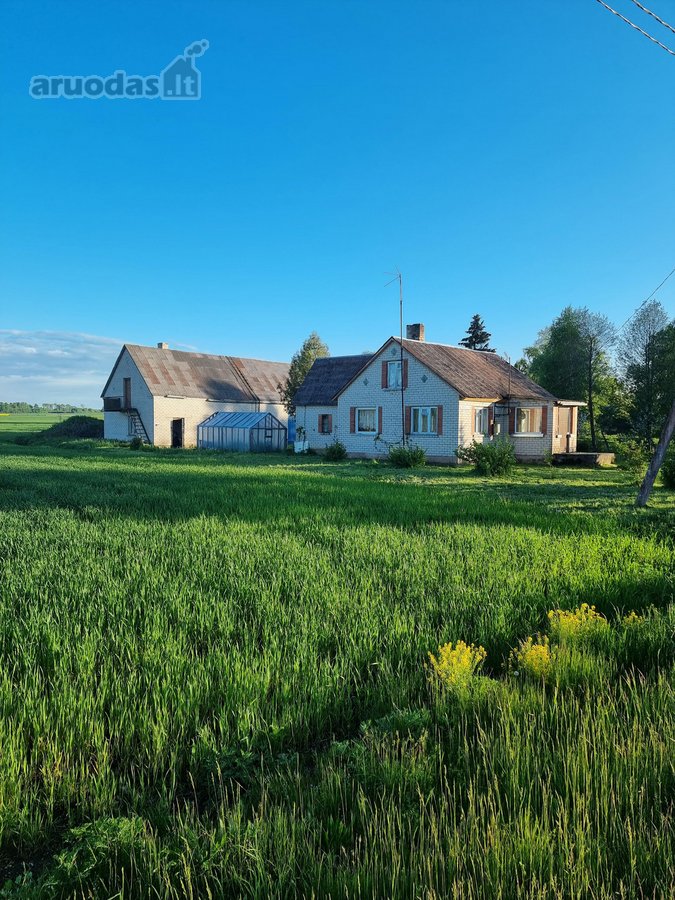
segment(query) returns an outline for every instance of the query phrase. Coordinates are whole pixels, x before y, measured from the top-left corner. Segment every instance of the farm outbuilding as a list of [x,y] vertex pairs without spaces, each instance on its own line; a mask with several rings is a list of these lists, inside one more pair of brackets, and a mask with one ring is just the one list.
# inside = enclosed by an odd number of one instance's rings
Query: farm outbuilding
[[287,448],[287,429],[272,413],[217,412],[198,426],[198,448],[203,449],[248,452],[260,452],[283,451]]

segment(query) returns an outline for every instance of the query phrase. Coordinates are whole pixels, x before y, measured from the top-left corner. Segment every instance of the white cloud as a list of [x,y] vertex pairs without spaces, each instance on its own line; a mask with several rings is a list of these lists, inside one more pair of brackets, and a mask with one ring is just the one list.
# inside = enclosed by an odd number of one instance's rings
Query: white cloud
[[117,339],[72,332],[0,330],[0,401],[23,401],[31,403],[60,402],[97,407],[101,405],[100,394],[123,343]]

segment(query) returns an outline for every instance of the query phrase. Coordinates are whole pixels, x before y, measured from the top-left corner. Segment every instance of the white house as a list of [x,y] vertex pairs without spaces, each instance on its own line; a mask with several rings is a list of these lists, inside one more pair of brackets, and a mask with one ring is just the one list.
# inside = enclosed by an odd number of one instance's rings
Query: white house
[[106,439],[127,441],[136,436],[147,442],[160,446],[185,447],[195,446],[197,442],[197,427],[216,412],[270,412],[286,426],[287,414],[280,400],[278,385],[287,379],[289,365],[283,363],[171,350],[164,342],[154,347],[124,344],[102,393],[104,408],[104,435]]
[[431,462],[456,463],[456,448],[503,437],[512,442],[518,459],[543,459],[546,454],[576,451],[577,408],[580,402],[559,400],[495,353],[424,341],[424,325],[408,325],[406,340],[390,337],[374,355],[323,358],[316,361],[295,396],[296,422],[312,449],[322,450],[337,439],[345,445],[349,456],[371,458],[386,455],[390,446],[406,443],[424,448]]

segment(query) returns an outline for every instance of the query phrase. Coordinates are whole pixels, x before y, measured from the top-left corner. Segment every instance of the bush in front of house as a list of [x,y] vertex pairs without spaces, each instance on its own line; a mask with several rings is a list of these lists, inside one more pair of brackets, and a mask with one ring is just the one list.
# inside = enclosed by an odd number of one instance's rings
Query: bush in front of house
[[661,467],[661,475],[664,486],[668,489],[675,490],[675,445],[671,444],[670,448],[666,455]]
[[142,449],[143,445],[142,439],[138,436],[134,436],[129,444],[130,449],[136,451]]
[[337,439],[327,446],[324,453],[324,458],[329,461],[340,461],[346,459],[347,455],[347,451],[345,445]]
[[388,459],[389,463],[398,468],[416,468],[426,466],[426,453],[423,448],[416,446],[409,445],[407,446],[400,446],[390,447],[388,454]]
[[479,443],[474,440],[469,446],[458,448],[456,452],[457,458],[461,461],[471,463],[479,474],[490,476],[496,476],[508,474],[516,462],[515,452],[512,444],[505,440],[496,440],[492,442]]

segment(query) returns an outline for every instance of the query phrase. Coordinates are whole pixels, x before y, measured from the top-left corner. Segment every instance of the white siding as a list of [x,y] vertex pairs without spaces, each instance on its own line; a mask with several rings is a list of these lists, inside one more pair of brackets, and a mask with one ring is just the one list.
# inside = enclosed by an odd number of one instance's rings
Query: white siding
[[[149,440],[153,442],[153,399],[152,395],[128,351],[124,350],[110,382],[104,394],[104,398],[123,398],[123,381],[126,377],[131,379],[131,398],[132,406],[137,409],[148,434]],[[104,414],[104,438],[108,440],[129,441],[130,437],[128,429],[128,415],[123,412],[106,412]]]

